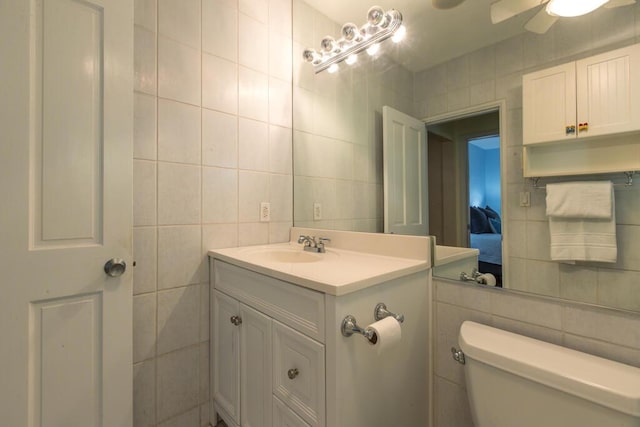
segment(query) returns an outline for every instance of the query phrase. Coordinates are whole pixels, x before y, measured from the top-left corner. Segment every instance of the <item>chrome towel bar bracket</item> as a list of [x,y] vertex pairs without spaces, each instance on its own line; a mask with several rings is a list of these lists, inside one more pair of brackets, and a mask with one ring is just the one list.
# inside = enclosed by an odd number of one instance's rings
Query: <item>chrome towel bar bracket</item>
[[374,313],[374,319],[377,321],[381,320],[387,317],[391,316],[400,323],[404,322],[404,314],[396,314],[387,310],[387,305],[383,303],[379,303],[375,306]]
[[343,320],[341,326],[341,331],[343,336],[349,337],[355,333],[362,334],[371,344],[376,344],[378,339],[377,335],[374,330],[368,328],[364,329],[358,326],[357,322],[355,317],[351,315],[347,315]]

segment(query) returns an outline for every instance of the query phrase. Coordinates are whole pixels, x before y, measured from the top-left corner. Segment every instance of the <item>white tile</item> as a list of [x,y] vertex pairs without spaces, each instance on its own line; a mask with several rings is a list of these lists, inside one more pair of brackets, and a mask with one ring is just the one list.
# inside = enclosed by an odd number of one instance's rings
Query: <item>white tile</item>
[[159,355],[191,345],[195,344],[199,342],[199,328],[200,320],[199,313],[200,301],[200,285],[194,285],[165,291],[157,292],[158,304],[157,346]]
[[313,30],[314,20],[314,9],[303,0],[294,0],[292,7],[292,17],[293,15],[292,24],[293,40],[305,46],[310,47],[314,46],[317,42],[314,38]]
[[293,88],[293,104],[295,107],[293,110],[293,126],[295,130],[307,132],[313,132],[314,122],[314,114],[313,110],[314,102],[314,95],[312,91],[297,86]]
[[[210,336],[209,330],[210,318],[210,312],[209,308],[210,300],[210,284],[206,283],[199,286],[200,290],[199,301],[200,306],[199,309],[199,319],[200,323],[199,328],[199,339],[201,343],[208,343]],[[209,380],[208,376],[205,376],[207,383]]]
[[494,79],[495,77],[495,46],[493,45],[474,51],[468,55],[469,73],[469,84],[471,85]]
[[234,247],[238,246],[238,225],[234,223],[232,224],[211,224],[203,225],[202,231],[203,235],[202,239],[203,241],[203,252],[205,253],[210,250],[222,248]]
[[258,21],[262,23],[267,23],[269,16],[269,0],[238,0],[238,8],[241,13],[245,14]]
[[167,225],[182,224],[199,224],[201,219],[201,186],[200,167],[196,166],[160,162],[158,166],[158,223]]
[[269,174],[249,171],[239,171],[239,222],[259,222],[260,202],[269,202]]
[[134,363],[155,357],[156,331],[156,293],[150,293],[133,297],[133,361]]
[[157,359],[157,370],[158,374],[157,383],[157,393],[158,415],[158,420],[165,420],[196,406],[199,399],[199,346],[193,346],[188,348],[167,354]]
[[635,349],[631,349],[625,346],[621,346],[569,334],[565,334],[563,345],[569,348],[597,356],[627,364],[633,366],[640,367],[640,350]]
[[133,295],[156,291],[156,286],[157,271],[157,231],[156,227],[133,228],[133,254],[136,265],[133,269]]
[[260,245],[269,243],[269,223],[241,223],[238,227],[239,230],[238,241],[239,246]]
[[275,78],[269,78],[269,123],[285,127],[292,127],[292,87],[290,82],[286,82]]
[[199,420],[200,414],[200,408],[198,407],[158,424],[158,427],[201,427]]
[[269,30],[285,36],[290,39],[292,36],[292,2],[285,0],[269,0]]
[[156,94],[156,34],[148,30],[136,26],[134,29],[134,90],[151,94]]
[[138,426],[151,426],[156,424],[156,377],[155,360],[148,361],[133,365],[133,425]]
[[158,43],[158,94],[162,97],[195,105],[200,105],[201,99],[201,55],[199,50],[177,42],[160,35]]
[[271,221],[281,222],[284,221],[291,221],[293,217],[293,184],[291,175],[284,175],[270,174],[270,187]]
[[499,316],[549,328],[560,330],[562,326],[562,307],[558,304],[531,298],[524,296],[518,296],[504,292],[496,292],[491,294],[493,308],[492,313]]
[[450,382],[437,376],[435,379],[435,397],[434,406],[436,425],[440,427],[473,427],[473,423],[467,394],[464,387]]
[[202,49],[206,52],[233,61],[237,61],[238,53],[238,12],[237,7],[228,7],[221,2],[214,0],[203,0],[202,4],[203,12],[202,20],[203,24],[202,31]]
[[469,89],[469,101],[470,105],[476,105],[486,103],[495,100],[495,80],[488,80],[483,82],[472,85]]
[[513,37],[502,42],[497,43],[495,47],[496,76],[503,76],[523,69],[524,65],[524,35]]
[[640,272],[636,271],[620,270],[616,270],[601,268],[598,272],[598,303],[606,306],[611,307],[635,311],[640,311],[640,294],[637,290],[640,279]]
[[269,133],[267,123],[248,119],[240,118],[239,121],[239,168],[244,169],[263,171],[267,171],[269,167]]
[[469,65],[469,55],[464,55],[445,63],[447,76],[447,90],[450,92],[454,90],[469,86],[469,76],[470,72]]
[[237,116],[204,109],[202,111],[202,161],[204,165],[234,168],[238,166],[238,121]]
[[240,67],[238,77],[238,89],[239,93],[238,106],[238,114],[243,117],[249,118],[266,122],[268,120],[269,102],[269,88],[267,75],[244,67]]
[[506,151],[506,171],[502,172],[501,173],[503,177],[506,177],[507,183],[514,184],[522,182],[523,173],[522,154],[522,147],[508,147]]
[[269,171],[274,173],[291,174],[292,172],[292,131],[290,128],[286,128],[275,126],[269,126]]
[[527,262],[527,289],[537,294],[556,297],[560,295],[559,267],[560,263],[556,262],[547,262],[528,259]]
[[459,110],[467,108],[470,104],[470,91],[468,87],[464,87],[462,88],[456,89],[448,92],[447,97],[447,110],[450,112]]
[[631,270],[640,271],[640,252],[638,249],[638,243],[640,240],[640,225],[619,225],[616,227],[618,251],[617,258],[618,260],[617,267],[625,270]]
[[520,245],[525,246],[526,244],[527,251],[526,253],[528,258],[539,260],[550,260],[550,238],[549,225],[547,221],[528,221],[526,224],[526,239],[521,241]]
[[200,48],[200,27],[201,23],[200,8],[200,0],[158,0],[158,30],[160,34],[195,48]]
[[290,230],[293,225],[294,224],[290,221],[285,222],[269,222],[269,244],[280,243],[289,242],[290,238]]
[[483,289],[473,286],[434,279],[433,283],[436,292],[435,297],[437,301],[446,303],[470,309],[487,312],[491,312],[491,306],[490,293]]
[[547,342],[558,345],[562,345],[563,335],[562,331],[518,321],[519,320],[510,319],[494,316],[492,320],[492,326],[504,330],[521,335]]
[[201,109],[195,106],[169,100],[158,99],[158,160],[182,163],[201,164]]
[[[292,40],[289,37],[272,32],[269,37],[269,75],[271,76],[287,82],[292,82]],[[293,55],[302,56],[302,51],[295,51]],[[310,64],[306,63],[304,64],[309,68],[311,68]]]
[[237,170],[211,167],[203,167],[203,223],[225,223],[236,222],[238,218],[238,174]]
[[268,56],[269,52],[269,33],[267,24],[258,21],[240,12],[239,17],[238,50],[238,64],[263,73],[267,73],[269,64]]
[[203,54],[202,57],[203,62],[202,67],[203,71],[202,82],[202,96],[203,106],[207,108],[233,114],[237,114],[238,104],[238,66],[233,62],[207,54]]
[[199,366],[200,386],[200,402],[206,402],[209,398],[209,365],[209,342],[207,341],[200,344]]
[[151,225],[155,225],[157,221],[156,194],[156,162],[140,160],[133,160],[133,226]]
[[156,131],[156,98],[151,96],[140,93],[134,93],[134,125],[133,148],[133,154],[134,158],[141,159],[155,160],[157,156]]
[[157,0],[134,0],[134,23],[149,30],[154,32],[156,31],[157,17]]
[[616,313],[609,310],[577,306],[568,306],[564,308],[563,331],[576,335],[588,338],[595,339],[608,343],[620,345],[631,348],[636,350],[640,350],[640,317],[636,314],[632,315],[630,314]]
[[158,227],[158,289],[165,289],[199,283],[201,279],[200,265],[203,260],[201,248],[201,229],[199,225],[197,226],[185,226],[163,227]]
[[598,292],[598,268],[579,265],[559,264],[560,282],[560,297],[570,300],[597,304]]

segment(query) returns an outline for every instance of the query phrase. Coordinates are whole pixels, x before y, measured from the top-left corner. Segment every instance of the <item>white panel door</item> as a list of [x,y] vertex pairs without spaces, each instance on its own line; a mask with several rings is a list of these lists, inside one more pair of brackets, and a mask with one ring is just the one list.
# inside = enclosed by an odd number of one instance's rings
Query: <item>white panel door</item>
[[[577,134],[576,111],[576,86],[575,63],[573,62],[526,75],[523,78],[523,145],[568,139],[575,139]],[[572,126],[573,130],[566,130]]]
[[415,235],[428,235],[428,188],[426,136],[426,125],[419,120],[384,105],[383,110],[383,164],[384,186],[384,232],[389,233]]
[[218,291],[214,291],[212,298],[212,354],[216,356],[213,359],[213,397],[217,407],[233,420],[224,419],[228,422],[232,421],[240,425],[240,343],[239,336],[242,319],[240,315],[240,305],[238,301]]
[[103,267],[110,258],[121,258],[131,268],[133,35],[131,2],[124,0],[0,0],[0,205],[0,255],[3,265],[0,305],[0,357],[2,368],[0,387],[0,425],[15,427],[126,427],[132,425],[132,275],[129,267],[121,276],[109,277]]
[[241,360],[240,366],[241,378],[241,395],[240,400],[242,427],[271,427],[272,422],[272,322],[270,318],[243,304],[240,304],[240,315],[242,320],[240,336]]
[[581,60],[576,63],[578,101],[577,106],[577,117],[579,128],[579,136],[594,136],[640,130],[640,45],[633,45],[628,47]]

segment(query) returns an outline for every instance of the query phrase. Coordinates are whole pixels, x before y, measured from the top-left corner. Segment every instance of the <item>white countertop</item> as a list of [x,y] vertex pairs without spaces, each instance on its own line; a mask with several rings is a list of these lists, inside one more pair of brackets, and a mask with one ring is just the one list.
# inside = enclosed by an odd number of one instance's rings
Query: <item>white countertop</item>
[[[421,249],[423,245],[428,245],[428,238],[414,237],[419,240],[408,240],[402,235],[402,242],[409,245],[416,244],[418,257],[391,256],[350,250],[328,245],[352,237],[346,234],[372,236],[368,233],[358,233],[323,230],[315,230],[320,232],[314,235],[332,238],[332,242],[326,246],[326,253],[313,253],[303,251],[302,245],[292,242],[276,244],[210,250],[209,256],[216,259],[301,286],[335,296],[345,295],[383,282],[428,269],[430,265],[428,254]],[[391,235],[382,235],[373,238],[392,241],[397,236]],[[292,238],[296,238],[300,229],[292,229]],[[379,247],[371,252],[381,252]]]

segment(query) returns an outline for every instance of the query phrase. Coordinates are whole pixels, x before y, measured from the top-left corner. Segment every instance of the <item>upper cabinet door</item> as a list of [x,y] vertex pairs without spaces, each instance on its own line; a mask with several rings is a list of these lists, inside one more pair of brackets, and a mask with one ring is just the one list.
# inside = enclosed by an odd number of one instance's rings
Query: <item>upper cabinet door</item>
[[575,138],[577,133],[576,112],[576,79],[575,63],[569,63],[523,76],[523,144],[534,144]]
[[577,102],[578,136],[587,137],[616,133],[635,131],[640,129],[640,79],[638,75],[640,68],[640,45],[635,45],[581,60],[576,62],[577,88],[578,97]]

